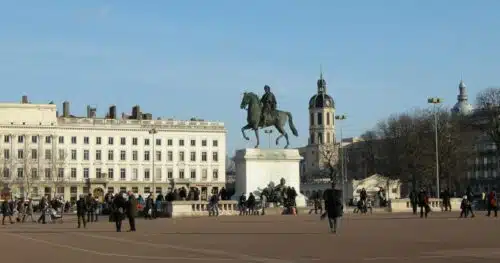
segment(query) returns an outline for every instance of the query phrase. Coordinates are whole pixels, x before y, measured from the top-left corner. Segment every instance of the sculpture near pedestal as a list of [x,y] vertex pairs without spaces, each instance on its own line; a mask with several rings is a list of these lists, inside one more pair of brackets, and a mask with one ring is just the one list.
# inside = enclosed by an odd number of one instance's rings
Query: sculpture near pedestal
[[283,136],[286,140],[286,144],[284,148],[288,148],[290,146],[288,135],[284,128],[287,121],[294,136],[298,136],[298,133],[294,125],[292,115],[290,112],[282,111],[276,109],[276,97],[270,92],[270,88],[266,84],[265,89],[266,92],[261,99],[254,93],[250,92],[244,92],[240,107],[242,109],[247,109],[247,125],[241,128],[242,134],[245,139],[249,140],[244,131],[250,129],[254,130],[257,142],[254,148],[258,148],[260,143],[258,130],[261,128],[265,128],[273,125],[281,135],[276,138],[276,145],[280,144],[279,141]]
[[297,194],[295,201],[298,208],[306,206],[306,198],[300,192],[300,168],[299,164],[302,159],[297,149],[243,149],[237,151],[234,159],[236,168],[235,194],[232,199],[238,200],[239,196],[244,193],[247,194],[260,192],[270,184],[285,186],[293,188]]

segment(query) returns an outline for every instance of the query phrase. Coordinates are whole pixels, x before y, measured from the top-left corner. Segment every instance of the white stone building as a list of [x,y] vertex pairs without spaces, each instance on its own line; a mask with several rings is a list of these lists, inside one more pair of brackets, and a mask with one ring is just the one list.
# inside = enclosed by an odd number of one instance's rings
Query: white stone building
[[223,123],[193,119],[188,121],[172,120],[152,120],[151,114],[143,114],[138,106],[134,107],[131,116],[122,114],[121,118],[116,118],[116,107],[112,105],[106,117],[96,117],[95,108],[88,107],[86,117],[77,117],[70,114],[68,101],[63,104],[63,114],[59,116],[55,104],[31,104],[25,95],[21,103],[0,103],[0,164],[1,170],[0,183],[8,184],[15,196],[30,196],[36,198],[42,195],[57,196],[64,196],[65,200],[74,200],[81,194],[92,193],[96,196],[102,197],[106,192],[132,191],[139,194],[154,192],[164,194],[173,187],[199,188],[203,199],[210,193],[223,187],[225,183],[226,131]]

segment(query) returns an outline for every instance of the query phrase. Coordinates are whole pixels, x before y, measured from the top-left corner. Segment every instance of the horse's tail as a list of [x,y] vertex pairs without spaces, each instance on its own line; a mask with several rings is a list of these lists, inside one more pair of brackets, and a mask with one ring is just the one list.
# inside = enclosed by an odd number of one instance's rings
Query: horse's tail
[[293,118],[291,113],[289,112],[287,112],[288,119],[290,128],[294,136],[298,136],[298,132],[293,122]]

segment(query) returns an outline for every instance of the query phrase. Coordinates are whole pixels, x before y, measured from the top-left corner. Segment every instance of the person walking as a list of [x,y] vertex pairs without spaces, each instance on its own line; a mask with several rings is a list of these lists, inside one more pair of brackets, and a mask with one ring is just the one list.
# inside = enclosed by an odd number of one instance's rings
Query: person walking
[[81,228],[81,224],[83,223],[83,227],[86,228],[86,224],[87,206],[86,201],[83,195],[81,195],[79,199],[76,203],[77,216],[77,220],[78,228]]
[[25,212],[24,218],[23,216],[22,222],[25,222],[25,219],[28,217],[30,217],[32,222],[36,222],[36,221],[33,217],[34,210],[33,207],[32,199],[30,198],[29,197],[28,202],[26,205]]
[[474,201],[474,193],[472,192],[472,188],[469,186],[468,186],[466,191],[467,199],[469,203],[469,206],[467,207],[468,211],[471,215],[472,218],[475,217],[474,210],[473,212],[473,207],[472,205]]
[[38,223],[42,222],[42,224],[46,224],[46,215],[48,207],[48,202],[46,197],[44,195],[40,201],[39,206],[41,211],[41,215],[37,221]]
[[13,213],[11,209],[9,204],[8,197],[5,197],[4,200],[1,205],[2,219],[2,225],[5,225],[5,220],[7,216],[9,219],[10,224],[14,224],[14,223],[12,219],[12,215]]
[[323,197],[325,204],[326,213],[322,215],[322,219],[327,215],[331,233],[337,233],[339,229],[340,221],[343,214],[342,191],[335,188],[335,182],[332,182],[331,188],[324,191]]

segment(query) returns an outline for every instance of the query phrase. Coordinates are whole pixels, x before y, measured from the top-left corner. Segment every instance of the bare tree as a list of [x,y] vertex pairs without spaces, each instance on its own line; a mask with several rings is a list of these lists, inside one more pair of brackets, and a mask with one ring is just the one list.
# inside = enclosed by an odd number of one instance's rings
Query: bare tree
[[364,156],[374,167],[373,171],[395,179],[399,179],[403,182],[410,183],[414,188],[418,185],[429,187],[435,184],[435,126],[434,114],[438,114],[438,150],[440,154],[440,174],[441,180],[445,179],[448,186],[457,186],[465,177],[465,172],[467,168],[467,160],[471,158],[473,141],[462,119],[454,117],[447,109],[437,109],[437,112],[426,110],[417,110],[410,114],[406,113],[392,116],[378,124],[375,130],[371,131],[365,135]]
[[11,166],[9,162],[9,158],[6,158],[4,151],[2,150],[0,153],[0,181],[1,185],[0,187],[3,187],[4,184],[6,184],[10,183],[10,170]]
[[340,144],[323,144],[325,145],[320,145],[318,155],[319,153],[320,165],[319,177],[323,177],[327,176],[332,181],[338,181],[339,177],[341,173],[341,164],[339,160],[342,160],[342,151],[339,151]]
[[[2,177],[8,174],[9,182],[20,190],[20,196],[29,197],[34,186],[38,184],[38,172],[36,168],[38,155],[37,150],[29,147],[27,135],[18,135],[17,140],[22,143],[22,147],[11,147],[8,151],[9,156],[5,156],[5,151],[1,152]],[[14,140],[16,137],[12,135],[11,136],[10,140]]]
[[51,177],[53,189],[52,190],[55,198],[58,194],[58,188],[65,187],[68,181],[68,177],[66,176],[67,172],[67,165],[68,153],[66,149],[59,148],[56,153],[53,154],[51,162],[52,168],[52,177]]

